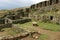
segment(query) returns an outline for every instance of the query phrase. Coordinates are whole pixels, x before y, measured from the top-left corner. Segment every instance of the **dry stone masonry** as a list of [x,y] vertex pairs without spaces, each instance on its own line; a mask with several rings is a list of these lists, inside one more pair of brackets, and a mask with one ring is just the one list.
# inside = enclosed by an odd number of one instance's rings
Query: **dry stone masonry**
[[[38,19],[41,21],[43,21],[46,22],[47,20],[49,22],[60,24],[60,20],[59,17],[60,17],[60,13],[59,12],[60,11],[60,0],[47,0],[39,3],[41,3],[33,4],[33,5],[31,5],[30,10],[31,10],[31,15],[33,18],[37,19],[38,22]],[[37,15],[37,18],[34,16]],[[37,19],[37,18],[39,18]],[[58,15],[59,15],[59,16]],[[57,17],[58,16],[58,17]]]
[[35,8],[33,9],[38,8],[39,8],[51,5],[55,4],[60,3],[60,0],[48,0],[41,2],[37,4],[32,5],[31,8],[31,9]]

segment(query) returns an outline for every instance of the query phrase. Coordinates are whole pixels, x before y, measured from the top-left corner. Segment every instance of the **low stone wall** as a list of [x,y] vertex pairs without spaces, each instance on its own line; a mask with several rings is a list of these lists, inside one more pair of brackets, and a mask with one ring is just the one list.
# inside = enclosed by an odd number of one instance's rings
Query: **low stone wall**
[[32,21],[30,20],[32,19],[21,19],[23,20],[20,19],[18,20],[14,20],[13,23],[15,24],[19,23],[22,24],[28,22]]
[[35,4],[31,5],[30,9],[31,8],[32,9],[36,9],[39,8],[37,9],[44,7],[56,4],[60,3],[60,0],[45,0],[45,1]]
[[4,28],[8,28],[12,27],[12,24],[0,24],[0,30]]
[[24,38],[30,35],[28,34],[30,33],[25,33],[22,35],[18,34],[18,35],[8,37],[4,37],[1,39],[0,40],[16,40]]
[[37,32],[27,32],[29,33],[25,33],[21,35],[19,34],[14,36],[6,37],[1,38],[0,40],[20,40],[21,39],[29,36],[33,36],[35,34],[41,35]]

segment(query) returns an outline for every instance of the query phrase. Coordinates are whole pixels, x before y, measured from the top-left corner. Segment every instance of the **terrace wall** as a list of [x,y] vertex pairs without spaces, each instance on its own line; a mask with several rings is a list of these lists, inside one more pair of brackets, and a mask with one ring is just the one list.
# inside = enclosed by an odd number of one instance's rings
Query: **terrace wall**
[[30,8],[32,9],[44,7],[51,5],[53,5],[59,3],[60,3],[60,0],[47,0],[49,1],[44,1],[33,5],[32,4]]

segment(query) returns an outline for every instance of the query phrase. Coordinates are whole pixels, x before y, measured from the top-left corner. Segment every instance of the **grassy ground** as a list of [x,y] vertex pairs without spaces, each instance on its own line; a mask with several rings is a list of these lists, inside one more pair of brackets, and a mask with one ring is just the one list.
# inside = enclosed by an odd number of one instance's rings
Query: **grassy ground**
[[21,24],[17,24],[18,26],[19,27],[29,31],[34,31],[34,29],[32,29],[32,22],[26,22],[28,23]]
[[53,31],[60,31],[60,25],[50,23],[38,22],[39,27],[41,27],[41,28]]
[[[14,36],[18,34],[21,34],[27,32],[28,32],[20,28],[17,27],[12,27],[12,28],[3,28],[2,30],[5,30],[2,32],[3,34],[2,35],[11,35],[11,36]],[[1,36],[1,34],[0,35]],[[0,32],[1,33],[1,32]]]
[[[28,23],[20,24],[16,24],[17,26],[16,30],[14,27],[14,29],[12,28],[5,28],[3,29],[6,34],[7,31],[7,34],[14,35],[21,32],[19,31],[21,30],[18,30],[19,27],[23,27],[22,28],[27,30],[30,31],[34,31],[33,27],[32,29],[33,25],[32,27],[32,22],[26,22]],[[60,25],[50,23],[38,22],[39,27],[43,28],[44,29],[53,31],[57,32],[60,31]]]
[[[51,23],[50,23],[38,22],[39,27],[40,27],[47,30],[56,31],[60,31],[60,25],[55,24]],[[32,22],[28,22],[23,24],[17,24],[20,26],[24,28],[25,28],[29,29],[32,25]]]
[[[23,28],[27,28],[26,29],[31,31],[35,30],[31,28],[32,24],[32,22],[26,22],[28,23],[20,24],[16,24],[19,26]],[[49,38],[47,34],[42,34],[40,35],[38,40],[48,40]]]
[[38,40],[48,40],[49,36],[45,34],[41,34]]

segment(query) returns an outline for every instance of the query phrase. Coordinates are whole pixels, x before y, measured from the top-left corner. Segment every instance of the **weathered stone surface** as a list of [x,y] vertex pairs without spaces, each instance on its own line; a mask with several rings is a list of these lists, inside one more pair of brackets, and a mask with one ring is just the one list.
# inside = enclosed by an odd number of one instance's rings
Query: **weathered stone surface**
[[29,36],[34,38],[37,39],[39,37],[40,33],[36,32],[25,32],[25,33],[14,35],[16,36],[9,36],[11,35],[0,37],[0,40],[20,40],[21,39]]
[[38,8],[41,7],[39,8],[43,7],[56,4],[59,3],[60,3],[60,0],[47,0],[42,2],[32,5],[31,4],[31,8],[36,9],[34,8]]

